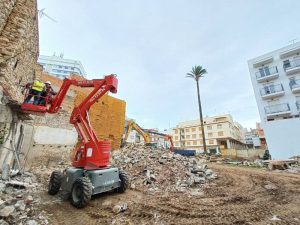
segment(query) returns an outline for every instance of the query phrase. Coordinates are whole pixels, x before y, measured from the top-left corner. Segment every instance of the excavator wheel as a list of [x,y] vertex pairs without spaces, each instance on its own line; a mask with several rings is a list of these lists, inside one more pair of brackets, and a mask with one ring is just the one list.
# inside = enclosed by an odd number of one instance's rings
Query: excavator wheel
[[119,170],[119,177],[121,181],[120,187],[119,187],[115,190],[119,193],[124,193],[129,186],[130,180],[129,182],[129,178],[126,172],[121,170]]
[[63,176],[61,172],[59,171],[53,171],[51,175],[48,187],[48,192],[50,195],[54,195],[58,193],[60,189],[62,181]]
[[92,195],[92,184],[89,178],[87,177],[81,177],[77,179],[76,180],[73,185],[71,193],[71,201],[72,205],[78,208],[82,208],[86,206],[90,200]]

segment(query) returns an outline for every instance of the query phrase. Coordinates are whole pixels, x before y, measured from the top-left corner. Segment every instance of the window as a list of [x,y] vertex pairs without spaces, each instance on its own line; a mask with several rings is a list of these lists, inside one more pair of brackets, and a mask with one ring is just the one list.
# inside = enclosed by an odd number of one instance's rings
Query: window
[[193,141],[193,144],[194,146],[197,145],[197,141]]
[[196,139],[196,134],[193,134],[192,137],[194,139]]
[[208,131],[209,130],[212,130],[212,126],[207,126]]
[[66,66],[63,68],[67,69],[70,67]]
[[192,128],[192,132],[195,132],[196,130],[196,128]]
[[218,124],[217,127],[218,129],[222,129],[222,124]]
[[176,134],[178,134],[178,130],[176,128],[175,133]]
[[190,144],[189,140],[188,142],[187,140],[186,145],[189,146]]
[[62,68],[63,67],[59,65],[58,68]]
[[214,140],[209,140],[209,144],[214,144]]
[[190,139],[190,135],[186,135],[186,139]]
[[200,126],[198,129],[200,132],[202,130]]
[[74,70],[74,67],[71,67],[71,70]]
[[212,137],[213,135],[214,134],[210,132],[209,134],[208,132],[208,137]]
[[178,140],[178,136],[175,136],[175,140]]
[[189,132],[189,129],[187,128],[186,127],[185,132]]
[[223,131],[219,131],[218,134],[218,136],[224,136],[224,135]]
[[289,60],[285,60],[284,62],[283,60],[283,68],[285,69],[291,67],[290,61]]

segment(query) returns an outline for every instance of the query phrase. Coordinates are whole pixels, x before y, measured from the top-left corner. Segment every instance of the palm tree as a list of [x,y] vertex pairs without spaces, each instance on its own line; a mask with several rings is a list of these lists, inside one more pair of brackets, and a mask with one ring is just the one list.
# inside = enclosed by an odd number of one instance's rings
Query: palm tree
[[190,72],[186,74],[186,76],[195,80],[197,85],[198,103],[199,109],[200,121],[202,132],[203,141],[204,153],[207,153],[205,137],[203,121],[202,109],[200,97],[199,84],[199,80],[202,76],[208,72],[201,66],[197,65],[195,65]]

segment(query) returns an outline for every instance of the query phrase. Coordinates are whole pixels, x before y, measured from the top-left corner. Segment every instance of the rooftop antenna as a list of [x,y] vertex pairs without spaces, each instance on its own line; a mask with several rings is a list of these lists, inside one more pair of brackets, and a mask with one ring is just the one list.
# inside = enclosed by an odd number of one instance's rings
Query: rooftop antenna
[[45,8],[44,8],[40,10],[38,10],[38,14],[40,18],[44,17],[45,16],[49,19],[54,22],[58,22],[43,11],[45,11]]
[[294,44],[296,40],[297,40],[299,39],[295,38],[291,40],[290,39],[289,43]]

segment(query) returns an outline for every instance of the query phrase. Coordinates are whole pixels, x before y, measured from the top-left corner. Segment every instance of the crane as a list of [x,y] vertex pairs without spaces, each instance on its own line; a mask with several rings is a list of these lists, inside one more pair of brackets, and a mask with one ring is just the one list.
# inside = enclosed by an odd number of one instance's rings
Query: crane
[[136,123],[132,120],[129,120],[126,129],[124,139],[123,137],[121,146],[122,147],[126,144],[126,140],[127,140],[130,133],[133,129],[137,131],[143,138],[146,145],[151,145],[151,139],[150,134],[154,134],[165,137],[170,143],[170,149],[172,152],[174,148],[173,143],[172,136],[165,134],[148,130],[142,128]]
[[[26,113],[37,114],[35,113],[43,114],[48,113],[52,114],[58,112],[70,86],[72,85],[84,88],[93,88],[86,98],[77,106],[72,111],[70,119],[70,123],[74,125],[79,135],[80,143],[75,149],[75,153],[72,159],[72,167],[66,168],[63,172],[59,171],[53,171],[50,178],[48,189],[49,195],[54,195],[58,193],[60,189],[70,194],[71,198],[71,204],[78,208],[81,208],[87,205],[90,200],[92,195],[113,190],[123,194],[129,185],[129,180],[126,173],[118,168],[110,167],[109,162],[111,147],[111,141],[99,140],[91,126],[88,114],[89,108],[107,92],[117,93],[118,81],[115,75],[106,75],[103,79],[84,80],[80,81],[66,78],[51,104],[47,98],[46,101],[50,105],[36,105],[24,102],[21,106],[22,111]],[[26,92],[25,99],[29,95]]]

